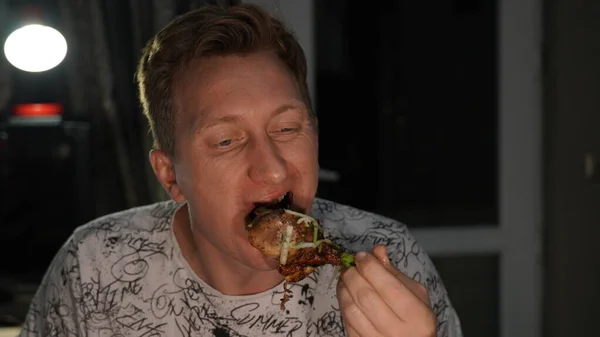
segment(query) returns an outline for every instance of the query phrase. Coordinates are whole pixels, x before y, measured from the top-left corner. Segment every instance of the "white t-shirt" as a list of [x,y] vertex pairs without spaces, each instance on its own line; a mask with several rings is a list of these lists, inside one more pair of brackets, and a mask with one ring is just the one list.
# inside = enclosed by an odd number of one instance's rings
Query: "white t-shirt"
[[[336,284],[340,269],[330,266],[319,267],[308,278],[290,286],[293,296],[284,310],[279,309],[284,287],[280,285],[261,293],[247,296],[229,296],[221,294],[203,281],[193,272],[182,255],[171,228],[172,219],[178,204],[168,201],[104,216],[78,228],[58,253],[48,270],[33,300],[20,336],[85,336],[89,337],[150,336],[346,336],[336,296]],[[402,224],[384,217],[321,199],[315,199],[313,206],[312,215],[320,220],[326,236],[351,251],[369,250],[376,244],[386,245],[392,261],[400,270],[425,285],[438,320],[438,337],[462,337],[459,320],[448,298],[445,288],[429,258]]]

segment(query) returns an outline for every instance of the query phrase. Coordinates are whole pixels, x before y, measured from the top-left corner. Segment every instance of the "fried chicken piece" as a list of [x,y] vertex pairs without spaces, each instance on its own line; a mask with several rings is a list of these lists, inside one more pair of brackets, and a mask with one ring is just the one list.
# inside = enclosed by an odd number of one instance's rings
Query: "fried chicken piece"
[[288,291],[286,287],[288,282],[297,282],[308,276],[318,267],[326,264],[351,266],[354,262],[353,255],[344,252],[342,248],[330,241],[324,238],[323,231],[317,220],[307,215],[283,209],[259,209],[255,211],[256,217],[248,226],[248,237],[250,244],[268,256],[279,258],[278,272],[285,278],[284,291],[284,297],[282,301],[282,309],[288,298]]
[[260,250],[264,255],[275,257],[279,257],[281,253],[281,243],[285,224],[293,225],[293,217],[287,215],[281,208],[277,210],[264,210],[265,213],[260,215],[247,227],[248,231],[248,238],[251,245]]

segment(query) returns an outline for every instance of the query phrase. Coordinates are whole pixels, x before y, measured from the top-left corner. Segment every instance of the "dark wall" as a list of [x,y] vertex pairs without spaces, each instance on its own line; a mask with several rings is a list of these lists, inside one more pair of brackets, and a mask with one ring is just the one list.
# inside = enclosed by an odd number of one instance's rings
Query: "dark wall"
[[474,225],[497,222],[497,105],[496,32],[497,0],[442,1],[434,6],[424,1],[383,0],[372,6],[365,6],[363,2],[347,0],[315,1],[316,81],[317,97],[316,104],[320,125],[320,160],[322,167],[340,172],[340,181],[320,190],[320,196],[398,219],[413,226],[431,226]]
[[600,264],[598,251],[600,234],[600,183],[587,179],[584,173],[584,158],[587,152],[600,151],[600,0],[555,0],[546,2],[545,25],[546,76],[545,80],[546,142],[546,237],[545,318],[545,336],[556,337],[597,335],[597,320],[600,315]]

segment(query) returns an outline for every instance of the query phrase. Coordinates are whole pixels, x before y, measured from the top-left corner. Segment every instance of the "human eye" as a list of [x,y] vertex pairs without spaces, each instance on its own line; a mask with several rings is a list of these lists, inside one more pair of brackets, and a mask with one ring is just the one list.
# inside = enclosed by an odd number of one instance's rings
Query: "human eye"
[[208,146],[216,150],[221,150],[223,151],[231,149],[243,142],[244,138],[243,134],[233,134],[228,132],[223,134],[216,134],[208,138]]
[[287,124],[279,125],[273,127],[271,133],[275,134],[279,134],[283,135],[290,134],[300,131],[301,127],[301,126],[295,123],[285,123]]
[[297,131],[301,128],[297,127],[282,127],[277,130],[277,132],[282,133],[292,133]]
[[216,147],[221,148],[226,148],[230,146],[233,142],[233,139],[231,138],[227,138],[229,139],[226,139],[219,141],[215,144]]
[[294,124],[290,125],[281,125],[273,127],[270,133],[273,139],[281,142],[290,141],[296,138],[299,134],[301,130],[301,126]]

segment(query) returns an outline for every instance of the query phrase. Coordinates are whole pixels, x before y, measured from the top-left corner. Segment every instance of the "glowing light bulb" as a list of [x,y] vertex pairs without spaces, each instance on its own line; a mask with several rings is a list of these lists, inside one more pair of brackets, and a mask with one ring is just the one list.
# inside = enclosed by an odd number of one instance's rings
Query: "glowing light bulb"
[[20,28],[12,32],[6,40],[4,46],[4,52],[8,61],[18,69],[29,72],[43,72],[58,66],[64,59],[67,53],[67,42],[63,35],[54,28],[38,24],[31,24]]

